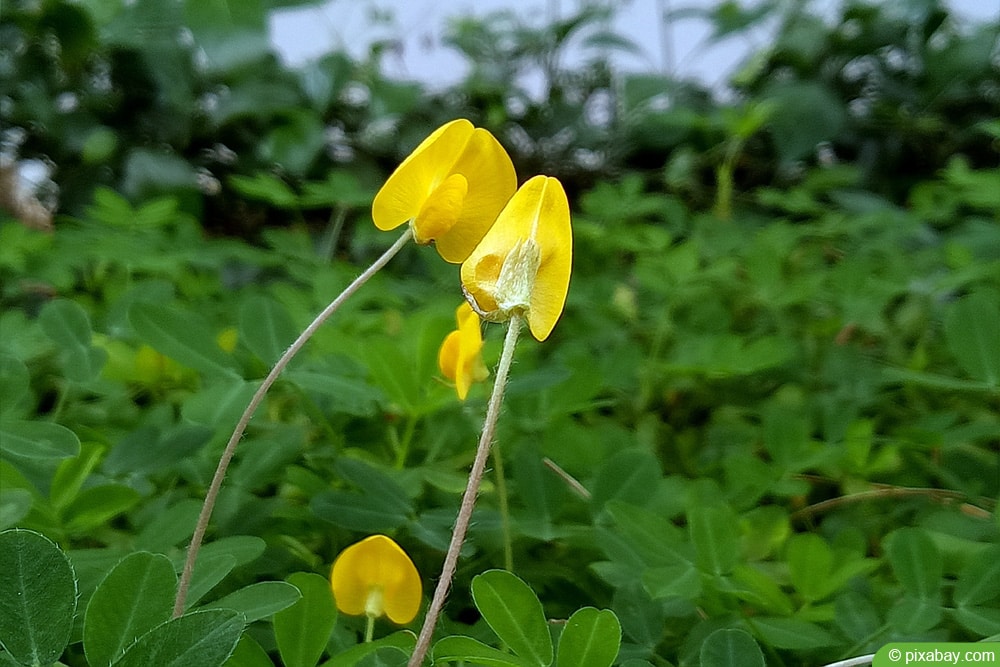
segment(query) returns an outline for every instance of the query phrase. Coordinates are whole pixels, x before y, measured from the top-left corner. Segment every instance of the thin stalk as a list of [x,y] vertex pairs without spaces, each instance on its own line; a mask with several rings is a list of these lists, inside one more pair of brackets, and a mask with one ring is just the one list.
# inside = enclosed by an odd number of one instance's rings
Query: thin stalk
[[504,568],[509,571],[513,571],[513,555],[508,494],[502,456],[498,445],[494,445],[492,455],[497,493],[497,497],[500,509],[501,527],[503,542]]
[[494,436],[509,372],[522,322],[521,316],[515,314],[509,321],[501,356],[497,369],[493,388],[476,454],[445,558],[441,574],[408,666],[417,667],[422,665],[427,654],[436,624],[439,618],[453,578],[462,546],[468,529]]
[[372,642],[373,638],[375,620],[375,616],[371,614],[367,614],[366,626],[365,631],[364,639],[364,643],[368,643]]
[[875,654],[870,654],[868,655],[860,656],[825,665],[824,667],[859,667],[871,665],[874,659]]
[[361,274],[316,317],[283,354],[259,386],[239,420],[222,454],[205,498],[188,551],[187,556],[178,586],[173,612],[173,618],[182,616],[196,559],[229,464],[250,421],[269,389],[291,360],[327,319],[351,296],[398,253],[412,237],[412,230],[407,226],[406,230],[392,246]]
[[402,469],[405,465],[411,443],[414,436],[417,424],[417,418],[412,415],[407,417],[404,429],[403,435],[401,439],[395,434],[395,428],[391,432],[393,435],[393,445],[396,455],[395,468]]

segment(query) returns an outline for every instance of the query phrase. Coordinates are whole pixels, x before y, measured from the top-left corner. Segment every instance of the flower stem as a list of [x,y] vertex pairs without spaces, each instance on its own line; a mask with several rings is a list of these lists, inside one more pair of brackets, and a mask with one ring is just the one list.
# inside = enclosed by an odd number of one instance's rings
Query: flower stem
[[375,619],[375,616],[371,614],[366,614],[366,626],[365,630],[364,643],[370,643],[373,639]]
[[512,541],[510,525],[509,499],[506,483],[506,479],[501,452],[498,445],[494,445],[492,455],[499,508],[501,520],[501,530],[503,542],[504,570],[513,571],[513,558]]
[[494,436],[508,376],[522,322],[521,315],[513,315],[509,320],[500,360],[496,372],[494,384],[475,457],[462,500],[440,576],[412,655],[407,667],[418,667],[423,664],[430,645],[431,639],[453,579],[461,549],[468,529]]
[[179,617],[183,613],[196,559],[229,464],[250,421],[267,392],[287,365],[326,320],[351,296],[398,253],[413,236],[408,225],[406,230],[394,244],[388,249],[367,269],[361,274],[316,317],[282,355],[257,389],[239,420],[222,454],[206,495],[187,554],[186,560],[178,585],[172,617]]

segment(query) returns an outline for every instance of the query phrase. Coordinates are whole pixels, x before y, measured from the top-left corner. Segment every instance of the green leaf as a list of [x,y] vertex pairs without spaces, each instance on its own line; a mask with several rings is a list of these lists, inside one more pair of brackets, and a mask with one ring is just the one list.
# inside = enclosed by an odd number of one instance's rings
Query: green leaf
[[611,610],[598,610],[592,607],[585,607],[576,611],[568,620],[559,639],[557,655],[557,664],[561,667],[610,667],[617,657],[621,642],[622,632],[617,616]]
[[700,667],[764,667],[765,663],[763,654],[759,646],[750,634],[740,629],[729,628],[716,630],[706,637],[700,648]]
[[[328,170],[325,180],[321,182],[307,182],[303,184],[301,202],[302,207],[325,208],[336,206],[355,208],[364,208],[370,206],[375,192],[363,186],[354,171],[342,170]],[[304,75],[308,76],[308,66]],[[324,75],[329,76],[327,71]]]
[[952,617],[964,627],[974,633],[988,637],[992,636],[994,641],[1000,638],[1000,609],[993,607],[971,606],[963,606],[952,610]]
[[[125,160],[123,176],[121,182],[122,191],[134,201],[147,199],[164,193],[188,190],[197,191],[199,174],[191,163],[173,152],[164,152],[158,149],[135,148],[130,150]],[[161,73],[165,73],[170,63],[160,61],[157,66]]]
[[959,574],[954,593],[954,600],[957,606],[974,606],[993,601],[1000,596],[1000,545],[994,545],[974,556],[971,560]]
[[244,622],[239,613],[228,610],[210,610],[193,612],[159,625],[144,635],[134,644],[128,648],[122,658],[115,663],[115,667],[148,667],[152,665],[159,667],[221,667],[233,652],[243,631]]
[[53,477],[50,499],[53,508],[60,511],[65,509],[76,497],[84,483],[99,462],[105,451],[103,446],[92,442],[88,442],[81,445],[81,453],[76,457],[64,460],[60,463]]
[[224,664],[227,667],[275,667],[267,653],[254,638],[245,632],[241,637],[234,652]]
[[790,576],[794,586],[806,600],[817,601],[832,593],[831,577],[834,561],[834,554],[825,540],[817,535],[807,533],[795,535],[788,542],[787,558]]
[[66,556],[51,540],[36,532],[18,529],[0,532],[0,642],[14,660],[24,665],[50,665],[60,657],[69,641],[77,605],[77,586],[72,566]]
[[730,508],[721,505],[705,506],[696,503],[687,511],[689,533],[696,550],[698,566],[704,571],[717,575],[730,573],[738,561],[740,553],[738,526],[737,518]]
[[473,638],[460,636],[449,636],[438,641],[433,648],[433,660],[435,664],[442,663],[456,663],[467,662],[474,665],[481,665],[485,667],[525,667],[532,663],[489,646]]
[[206,321],[193,312],[154,303],[135,302],[129,310],[129,321],[141,339],[163,354],[184,365],[210,375],[235,375],[235,363],[232,357],[226,353],[216,344],[215,335]]
[[97,587],[87,607],[83,631],[84,650],[90,667],[104,667],[112,664],[142,635],[169,619],[172,611],[177,578],[170,560],[162,555],[145,552],[136,552],[126,557],[109,572]]
[[228,609],[242,613],[247,624],[270,616],[293,605],[301,598],[301,594],[297,588],[291,584],[279,581],[266,581],[252,584],[231,593],[220,599],[204,605],[202,609]]
[[359,460],[347,457],[340,457],[335,464],[336,472],[347,481],[368,495],[383,498],[387,506],[394,506],[399,513],[409,514],[413,511],[413,507],[404,489],[387,474],[372,465]]
[[108,484],[88,488],[79,494],[65,512],[65,529],[71,533],[82,533],[103,525],[114,517],[124,513],[134,506],[141,498],[140,494],[132,488],[118,484]]
[[911,635],[921,633],[935,627],[941,620],[943,613],[939,600],[925,597],[916,597],[906,594],[890,609],[887,618],[889,625],[900,633]]
[[748,602],[758,609],[758,613],[766,613],[778,616],[788,616],[794,612],[795,606],[789,596],[783,590],[778,578],[774,577],[773,573],[765,572],[751,565],[745,563],[737,566],[734,570],[732,577],[724,582],[720,581],[715,582],[720,591],[733,595],[744,602]]
[[423,406],[424,386],[421,378],[417,377],[413,361],[395,341],[373,340],[359,350],[369,370],[373,381],[389,400],[396,404],[405,415],[418,417]]
[[938,598],[943,570],[943,562],[939,551],[931,538],[922,528],[900,528],[887,537],[885,547],[888,559],[897,578],[908,593],[914,597],[929,600]]
[[13,356],[5,354],[0,354],[0,418],[13,419],[24,415],[29,411],[34,399],[30,384],[30,374],[25,364],[19,359]]
[[772,130],[771,134],[781,160],[786,162],[799,159],[815,150],[818,144],[836,137],[844,124],[846,113],[840,98],[824,85],[815,81],[798,82],[788,81],[769,86],[765,93],[765,99],[771,112],[768,125]]
[[210,554],[200,553],[194,568],[187,596],[185,610],[190,609],[205,595],[225,578],[237,565],[237,559],[231,554],[217,552]]
[[257,382],[249,382],[239,378],[226,378],[187,397],[182,408],[182,415],[185,419],[213,429],[230,429],[239,419],[258,387]]
[[[214,541],[203,546],[197,559],[187,600],[187,608],[191,608],[194,604],[227,576],[236,566],[246,564],[261,556],[267,545],[262,539],[252,536],[229,536]],[[173,562],[175,570],[179,571],[182,566],[185,554],[180,553]]]
[[249,198],[263,201],[277,208],[284,209],[295,209],[297,205],[297,196],[289,186],[277,177],[268,173],[258,172],[252,176],[234,175],[229,178],[229,185],[237,192]]
[[296,572],[288,576],[287,581],[299,589],[302,596],[295,604],[275,614],[272,622],[278,650],[285,667],[315,667],[328,643],[338,615],[328,579],[316,573]]
[[252,296],[245,301],[240,310],[240,338],[262,362],[273,365],[295,340],[299,333],[285,307],[273,299],[262,296]]
[[[264,552],[267,545],[265,541],[259,537],[247,535],[236,535],[217,539],[202,547],[201,556],[210,556],[225,555],[232,556],[238,565],[244,565],[258,559]],[[183,555],[180,555],[178,561],[183,561]],[[174,562],[176,567],[179,562]]]
[[140,473],[148,473],[176,467],[179,462],[195,454],[208,442],[214,433],[213,429],[199,424],[181,423],[162,433],[151,427],[140,427],[122,437],[109,453],[102,466],[104,471],[111,474]]
[[321,372],[291,370],[284,375],[284,379],[308,392],[318,394],[325,398],[329,397],[330,410],[356,416],[369,417],[375,415],[378,404],[384,400],[382,392],[361,378],[355,378]]
[[872,628],[881,626],[881,621],[878,611],[872,601],[857,591],[848,591],[836,597],[835,606],[835,620],[839,628],[847,637],[856,642],[860,642],[869,637]]
[[324,126],[319,117],[311,112],[299,109],[289,109],[280,119],[270,125],[274,128],[258,144],[259,154],[266,160],[280,165],[290,174],[301,177],[305,174],[323,148],[324,142]]
[[135,548],[155,552],[169,552],[171,548],[188,539],[192,536],[202,504],[200,501],[190,498],[181,501],[165,510],[161,510],[142,529],[135,537]]
[[690,547],[685,543],[683,531],[661,515],[624,502],[613,500],[607,506],[607,511],[616,523],[621,534],[642,560],[649,566],[666,566],[691,565],[692,561],[688,554]]
[[383,646],[376,649],[365,656],[355,664],[355,667],[406,667],[409,657],[405,651],[399,648],[390,646]]
[[337,526],[351,530],[374,532],[387,532],[406,524],[409,516],[400,510],[398,504],[389,499],[375,495],[341,491],[327,491],[315,495],[310,503],[310,508],[316,516]]
[[471,587],[473,600],[486,622],[502,642],[521,658],[530,664],[545,667],[551,664],[554,655],[551,638],[540,601],[527,584],[511,573],[503,570],[490,570],[474,577]]
[[89,347],[92,336],[91,324],[87,315],[83,308],[74,302],[67,299],[56,299],[45,304],[38,315],[40,327],[53,342],[62,347]]
[[80,440],[74,432],[58,424],[49,422],[12,420],[0,423],[0,454],[38,460],[69,458],[77,456],[80,452]]
[[961,298],[953,304],[945,315],[944,322],[946,341],[949,349],[964,371],[973,378],[981,380],[994,387],[1000,386],[1000,322],[1000,308],[994,299],[983,293],[972,293]]
[[612,500],[617,500],[637,506],[641,506],[647,503],[650,497],[650,490],[656,487],[662,478],[659,460],[649,451],[638,448],[624,449],[613,456],[600,467],[593,489],[593,502],[596,507],[600,507]]
[[792,406],[772,404],[764,411],[763,420],[764,444],[772,458],[782,468],[795,470],[796,463],[802,461],[805,457],[809,440],[809,425],[807,420],[802,414],[802,410]]
[[337,473],[363,491],[359,493],[343,491],[328,491],[315,495],[310,505],[312,511],[321,518],[341,527],[369,532],[390,531],[405,524],[414,510],[404,490],[390,477],[373,466],[354,459],[343,457],[336,462]]
[[651,598],[655,599],[674,598],[695,599],[702,591],[701,574],[692,563],[684,562],[684,563],[646,568],[642,573],[642,583]]
[[39,325],[49,338],[54,341],[62,353],[63,366],[67,378],[77,382],[86,382],[96,377],[103,367],[108,355],[104,350],[92,347],[92,331],[88,315],[77,303],[64,299],[57,299],[46,304],[39,314]]
[[6,488],[0,487],[0,531],[4,530],[15,525],[23,519],[31,509],[33,504],[33,496],[29,490],[21,488]]
[[230,0],[218,0],[206,3],[195,0],[188,0],[183,3],[185,23],[190,26],[200,49],[204,50],[204,68],[214,73],[230,72],[242,68],[249,69],[268,53],[267,34],[265,28],[265,3],[258,0],[253,2]]
[[793,618],[758,617],[753,619],[753,628],[762,642],[775,648],[784,649],[803,650],[835,645],[839,642],[835,637],[821,627],[813,623]]
[[409,631],[402,630],[381,639],[370,642],[359,644],[339,653],[323,664],[323,667],[355,667],[369,656],[385,648],[394,648],[411,655],[416,642],[416,635]]

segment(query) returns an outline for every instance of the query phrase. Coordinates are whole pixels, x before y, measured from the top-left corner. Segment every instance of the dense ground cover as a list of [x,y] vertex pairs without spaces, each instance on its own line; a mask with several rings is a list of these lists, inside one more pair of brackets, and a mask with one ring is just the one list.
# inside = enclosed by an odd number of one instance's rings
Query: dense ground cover
[[[847,4],[836,27],[787,9],[777,44],[739,74],[726,104],[696,86],[651,75],[624,77],[596,66],[560,70],[558,53],[576,39],[601,63],[601,49],[626,48],[589,9],[556,26],[528,27],[507,16],[455,25],[451,37],[475,67],[463,86],[439,95],[378,76],[378,55],[361,64],[336,54],[301,72],[283,70],[260,43],[265,7],[216,16],[205,3],[51,3],[3,11],[4,123],[19,156],[51,158],[60,202],[52,230],[30,228],[15,205],[0,221],[0,529],[29,529],[47,537],[68,557],[71,575],[53,546],[23,531],[0,534],[4,593],[28,586],[23,557],[38,554],[44,597],[31,626],[53,628],[52,652],[36,664],[148,664],[160,644],[243,637],[229,665],[398,664],[413,638],[381,620],[375,635],[404,648],[363,655],[363,619],[335,614],[324,577],[340,549],[372,533],[390,534],[410,554],[428,589],[437,575],[485,409],[487,384],[460,402],[437,368],[437,352],[462,298],[457,269],[426,248],[409,247],[323,327],[274,388],[246,435],[222,492],[189,601],[188,625],[119,652],[169,616],[175,576],[222,446],[258,382],[303,326],[396,237],[371,226],[370,200],[389,171],[439,121],[464,115],[493,130],[512,154],[521,179],[540,171],[561,177],[572,198],[575,257],[567,309],[547,342],[521,341],[500,424],[498,447],[440,631],[515,650],[489,664],[546,664],[545,638],[511,639],[534,626],[536,593],[553,636],[574,631],[564,621],[580,608],[611,609],[622,629],[620,665],[815,665],[874,651],[890,640],[977,641],[1000,633],[1000,214],[998,25],[958,28],[935,3]],[[0,659],[25,664],[23,628],[4,605]],[[511,74],[534,66],[548,77],[547,99],[534,101],[509,85]],[[767,17],[722,4],[714,16],[721,35]],[[496,589],[524,603],[506,631],[484,591]],[[128,619],[108,620],[135,589],[144,594]],[[487,326],[486,362],[495,365],[501,332]],[[586,662],[559,645],[558,664],[603,664]],[[584,617],[602,637],[609,617]],[[192,36],[177,42],[169,28],[184,25]],[[512,570],[532,591],[492,571]]]

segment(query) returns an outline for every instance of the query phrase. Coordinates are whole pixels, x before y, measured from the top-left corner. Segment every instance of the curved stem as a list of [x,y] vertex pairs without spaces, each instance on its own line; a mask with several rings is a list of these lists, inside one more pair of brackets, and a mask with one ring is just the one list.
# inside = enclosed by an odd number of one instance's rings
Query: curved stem
[[514,314],[509,321],[501,356],[497,369],[493,388],[476,454],[445,558],[441,574],[408,666],[415,667],[422,665],[429,648],[432,636],[452,582],[460,553],[470,522],[478,492],[492,444],[514,351],[522,323],[522,317]]
[[397,241],[360,275],[317,316],[284,353],[259,386],[239,420],[222,454],[206,495],[192,538],[178,586],[172,617],[177,618],[183,613],[196,559],[205,535],[226,471],[245,430],[268,390],[291,360],[327,319],[353,294],[392,259],[413,236],[408,225],[406,230]]
[[494,444],[492,455],[497,493],[497,499],[500,506],[501,530],[503,542],[504,570],[513,571],[513,554],[510,522],[509,499],[506,483],[506,479],[502,457],[499,446]]
[[860,656],[825,665],[824,667],[860,667],[870,665],[872,664],[874,658],[874,654],[870,654],[868,655]]

